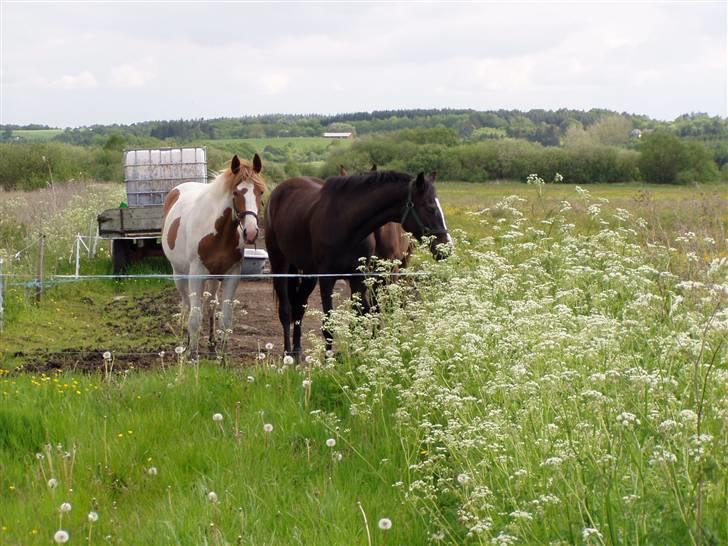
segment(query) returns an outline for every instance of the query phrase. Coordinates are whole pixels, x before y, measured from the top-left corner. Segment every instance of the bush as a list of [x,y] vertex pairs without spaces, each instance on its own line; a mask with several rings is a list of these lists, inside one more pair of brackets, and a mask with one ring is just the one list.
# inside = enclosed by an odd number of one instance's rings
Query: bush
[[645,179],[652,182],[663,183],[675,183],[712,182],[719,179],[718,167],[713,160],[709,151],[701,143],[693,141],[687,142],[683,141],[673,134],[666,131],[658,131],[644,138],[641,147],[640,169]]
[[46,186],[51,181],[51,173],[54,181],[59,182],[75,179],[85,179],[95,177],[95,159],[93,149],[59,143],[47,142],[37,143],[0,143],[0,155],[3,159],[0,163],[0,187],[7,190],[17,189],[24,190],[30,190]]

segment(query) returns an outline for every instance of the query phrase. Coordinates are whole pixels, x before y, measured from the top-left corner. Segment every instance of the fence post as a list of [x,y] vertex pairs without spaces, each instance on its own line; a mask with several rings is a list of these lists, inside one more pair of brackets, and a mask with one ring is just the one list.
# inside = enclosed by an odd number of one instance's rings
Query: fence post
[[0,333],[4,328],[4,286],[3,265],[4,261],[0,257]]
[[80,251],[81,235],[79,232],[77,235],[75,249],[76,254],[75,259],[75,277],[78,278],[80,270]]
[[45,235],[41,233],[39,243],[39,261],[38,259],[36,294],[36,302],[40,302],[42,297],[43,291],[44,260],[44,247]]

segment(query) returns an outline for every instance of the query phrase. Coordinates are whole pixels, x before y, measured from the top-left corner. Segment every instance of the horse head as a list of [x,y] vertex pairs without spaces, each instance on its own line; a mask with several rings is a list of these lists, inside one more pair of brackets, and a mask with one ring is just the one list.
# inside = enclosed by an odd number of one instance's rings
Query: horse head
[[260,175],[262,168],[262,161],[256,152],[252,162],[241,161],[237,155],[232,158],[230,169],[230,186],[232,190],[232,204],[238,226],[242,229],[243,238],[246,243],[251,244],[255,242],[259,234],[258,219],[259,212],[262,208],[262,197],[266,188],[265,183]]
[[445,244],[452,245],[452,240],[448,232],[443,211],[436,193],[434,181],[437,174],[433,172],[430,176],[426,177],[423,171],[410,180],[407,200],[400,224],[420,241],[425,237],[433,237],[430,243],[430,250],[434,258],[439,260],[445,258],[448,254],[440,245]]

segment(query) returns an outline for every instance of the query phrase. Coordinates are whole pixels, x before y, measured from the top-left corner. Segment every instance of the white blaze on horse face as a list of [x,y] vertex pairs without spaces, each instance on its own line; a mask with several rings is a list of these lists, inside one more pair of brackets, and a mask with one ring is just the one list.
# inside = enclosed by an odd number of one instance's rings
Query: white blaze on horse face
[[253,183],[245,181],[238,184],[237,189],[239,191],[247,190],[243,194],[245,204],[244,211],[253,212],[256,216],[246,214],[241,225],[244,236],[244,241],[249,244],[254,243],[258,235],[258,227],[257,218],[258,212],[257,201],[255,196]]
[[[447,227],[444,213],[439,200],[438,198],[435,198],[435,202],[436,204],[441,217],[443,226],[446,231],[447,231]],[[450,244],[454,246],[453,240],[452,239],[448,230],[447,235],[447,239]]]

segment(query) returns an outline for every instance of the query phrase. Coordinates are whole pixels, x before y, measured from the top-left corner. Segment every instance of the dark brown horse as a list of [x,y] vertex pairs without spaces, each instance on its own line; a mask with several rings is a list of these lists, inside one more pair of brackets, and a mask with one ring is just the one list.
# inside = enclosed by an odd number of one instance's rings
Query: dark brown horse
[[[396,260],[400,262],[399,266],[393,268],[393,272],[398,272],[401,267],[407,267],[414,247],[410,239],[410,236],[398,222],[389,222],[378,228],[370,235],[371,243],[374,247],[373,256],[385,260],[392,261]],[[340,176],[348,176],[346,168],[340,164]],[[377,171],[377,165],[373,164],[369,172]]]
[[[382,171],[344,177],[334,177],[325,181],[310,177],[300,177],[284,181],[271,192],[265,215],[265,239],[273,274],[329,274],[319,279],[323,311],[328,314],[332,308],[332,291],[337,278],[346,278],[353,292],[361,294],[364,311],[368,311],[366,288],[363,277],[345,277],[357,271],[360,257],[370,258],[374,250],[369,235],[388,222],[398,222],[418,239],[431,234],[430,250],[436,259],[446,257],[437,245],[451,242],[433,182],[421,173],[415,178],[406,173]],[[301,323],[309,296],[317,282],[316,276],[291,278],[274,278],[274,286],[278,300],[279,317],[283,327],[285,351],[299,357],[301,349]],[[331,349],[332,341],[330,333],[324,329],[327,349]],[[290,322],[293,321],[293,348],[290,339]]]

